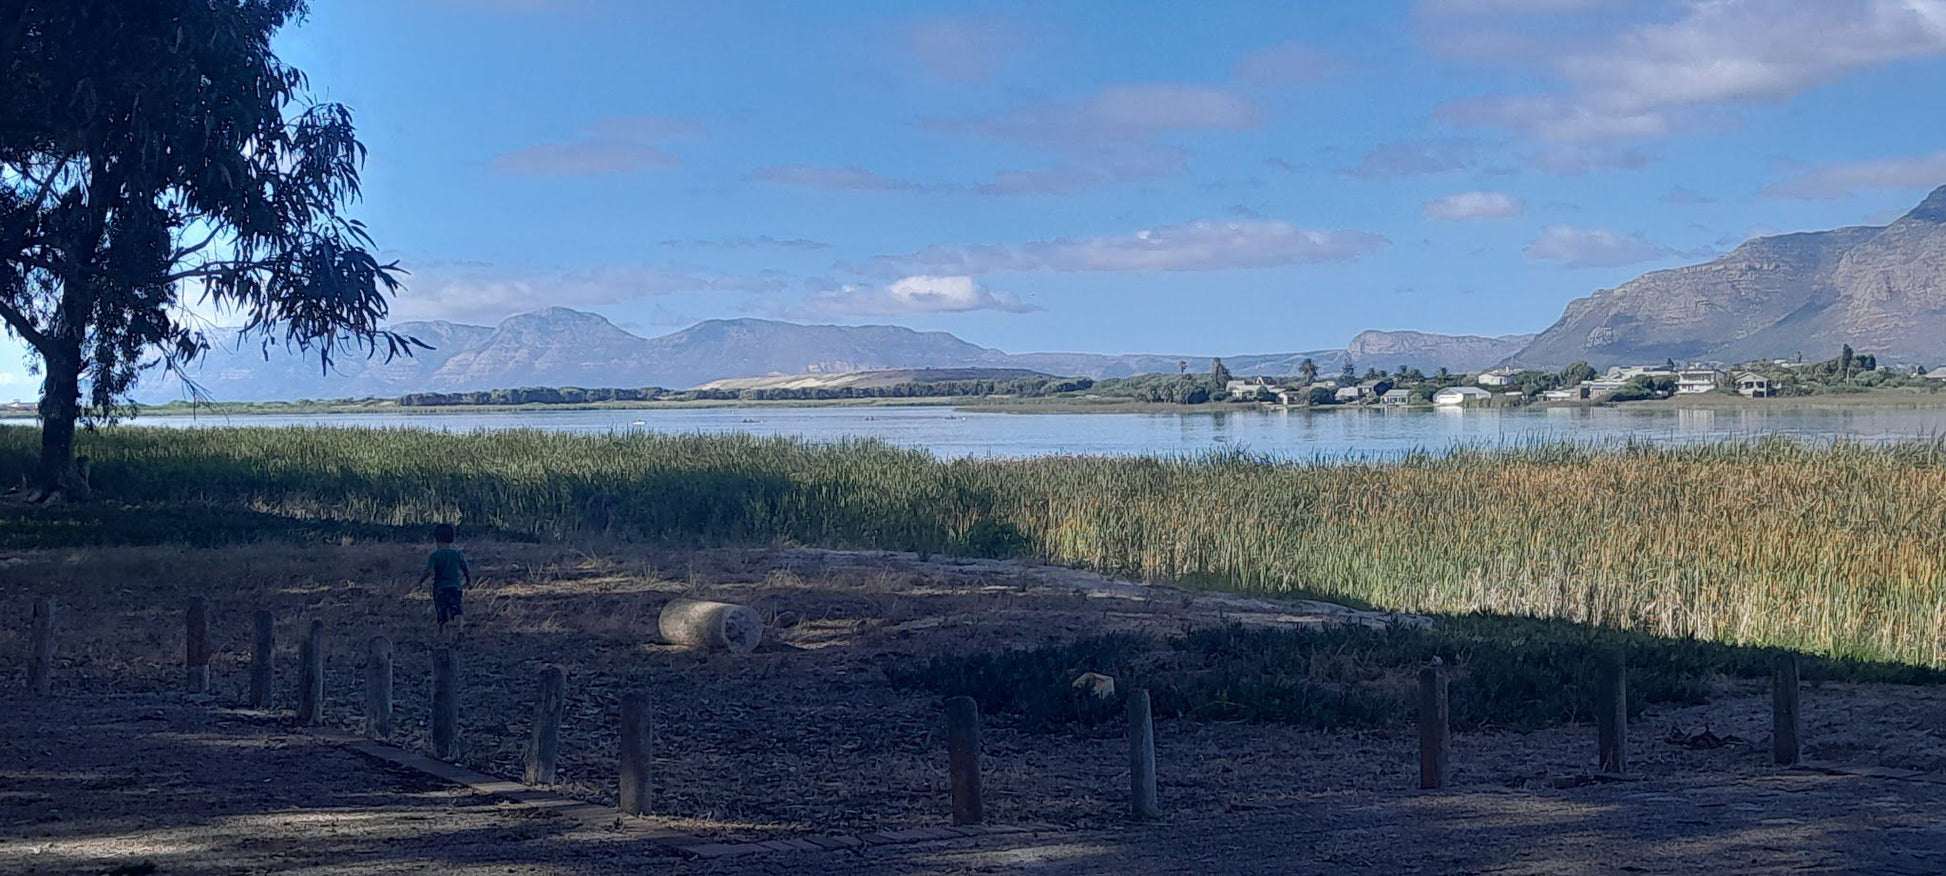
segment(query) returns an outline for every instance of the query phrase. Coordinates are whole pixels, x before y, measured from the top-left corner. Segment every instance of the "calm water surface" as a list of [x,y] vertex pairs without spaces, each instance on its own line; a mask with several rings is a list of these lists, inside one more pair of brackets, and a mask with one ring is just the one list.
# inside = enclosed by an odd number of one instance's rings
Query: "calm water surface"
[[1946,437],[1946,407],[1811,407],[1793,406],[1732,408],[1600,407],[1492,410],[1449,409],[1290,411],[1215,413],[1032,414],[959,412],[947,407],[789,407],[284,416],[142,417],[131,427],[288,426],[390,427],[462,431],[526,428],[568,432],[746,433],[827,441],[850,437],[872,437],[897,445],[925,449],[941,457],[1019,457],[1051,454],[1174,455],[1233,449],[1286,458],[1364,456],[1537,441],[1635,439],[1672,443],[1785,435],[1811,439],[1896,440]]

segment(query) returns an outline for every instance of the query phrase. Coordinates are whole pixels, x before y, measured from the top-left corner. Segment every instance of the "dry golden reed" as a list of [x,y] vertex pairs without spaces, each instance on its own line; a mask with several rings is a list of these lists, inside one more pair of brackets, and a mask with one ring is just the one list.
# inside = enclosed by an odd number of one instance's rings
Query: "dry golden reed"
[[[1824,653],[1946,666],[1946,444],[1809,444],[1778,440],[1687,446],[1541,444],[1358,461],[1275,462],[1235,453],[1187,459],[1071,457],[946,461],[872,442],[813,443],[742,436],[583,435],[508,430],[467,434],[334,428],[165,430],[118,428],[85,438],[103,492],[122,501],[240,505],[280,515],[414,526],[437,519],[554,540],[593,532],[623,538],[792,543],[1025,556],[1132,576],[1252,592],[1320,595],[1400,610],[1535,615],[1738,643],[1783,645]],[[17,479],[32,463],[36,431],[0,428],[0,475]]]

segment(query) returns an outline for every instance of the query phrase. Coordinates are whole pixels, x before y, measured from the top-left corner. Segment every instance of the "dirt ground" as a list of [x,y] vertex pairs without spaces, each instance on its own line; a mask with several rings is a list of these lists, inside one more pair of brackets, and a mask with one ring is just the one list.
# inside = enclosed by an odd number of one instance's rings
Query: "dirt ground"
[[[799,860],[741,859],[727,870],[975,871],[1035,867],[1059,872],[1318,871],[1464,872],[1655,871],[1946,872],[1946,830],[1938,818],[1946,781],[1946,690],[1832,685],[1805,689],[1807,759],[1844,769],[1896,767],[1905,779],[1779,771],[1766,763],[1769,697],[1756,686],[1727,685],[1706,705],[1653,711],[1633,728],[1634,782],[1592,783],[1592,729],[1457,735],[1453,792],[1414,793],[1416,741],[1401,734],[1328,733],[1232,723],[1158,721],[1164,823],[1131,828],[1124,819],[1126,748],[1119,730],[1031,735],[992,725],[986,733],[988,811],[995,822],[1055,824],[1067,833],[1009,845],[998,838]],[[640,684],[655,698],[657,822],[690,833],[743,840],[941,825],[946,796],[940,706],[932,696],[892,689],[881,672],[887,664],[933,653],[1029,644],[1109,629],[1172,631],[1191,624],[1374,622],[1376,617],[1322,604],[1270,603],[1130,584],[1025,564],[796,550],[653,552],[490,543],[465,546],[483,580],[469,596],[470,634],[462,647],[463,763],[488,773],[516,777],[540,665],[566,666],[570,690],[561,748],[564,793],[612,801],[617,692]],[[400,745],[423,747],[430,687],[430,597],[412,585],[423,557],[412,547],[261,545],[220,549],[126,548],[30,552],[0,559],[0,636],[13,691],[0,701],[0,870],[90,871],[153,859],[176,871],[487,869],[547,873],[680,865],[653,850],[391,771],[278,727],[221,717],[246,686],[250,611],[265,606],[278,614],[280,703],[290,704],[297,632],[315,616],[329,629],[328,721],[356,727],[365,640],[382,633],[395,640]],[[759,607],[773,626],[773,642],[750,656],[695,655],[656,644],[655,615],[664,601],[682,595],[732,599]],[[49,592],[61,599],[56,701],[25,700],[18,694],[28,601]],[[183,604],[192,593],[209,599],[216,691],[204,699],[179,696]],[[1747,743],[1697,750],[1663,741],[1671,729],[1738,737]]]

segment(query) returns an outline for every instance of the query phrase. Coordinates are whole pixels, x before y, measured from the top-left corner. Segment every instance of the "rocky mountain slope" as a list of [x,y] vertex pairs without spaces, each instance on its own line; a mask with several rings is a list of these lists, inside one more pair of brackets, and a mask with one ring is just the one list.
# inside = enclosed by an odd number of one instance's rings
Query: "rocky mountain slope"
[[1846,343],[1889,362],[1935,364],[1946,359],[1946,186],[1942,186],[1911,212],[1886,227],[1858,227],[1757,238],[1708,263],[1652,273],[1571,303],[1560,320],[1510,360],[1516,365],[1553,368],[1581,359],[1597,366],[1666,360],[1739,362],[1804,354],[1822,358]]

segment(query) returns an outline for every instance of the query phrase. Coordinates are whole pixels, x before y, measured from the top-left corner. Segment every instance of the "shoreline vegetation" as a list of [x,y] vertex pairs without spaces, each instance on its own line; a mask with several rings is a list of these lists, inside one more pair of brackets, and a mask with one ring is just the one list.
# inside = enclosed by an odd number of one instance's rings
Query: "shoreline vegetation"
[[527,387],[467,392],[418,392],[391,398],[336,399],[265,402],[179,402],[131,408],[134,412],[162,416],[195,415],[494,412],[540,410],[574,411],[747,406],[949,406],[970,412],[1027,413],[1097,413],[1382,408],[1569,406],[1658,403],[1673,407],[1716,407],[1757,404],[1854,406],[1872,404],[1938,405],[1946,402],[1946,381],[1909,370],[1880,369],[1875,358],[1844,348],[1838,357],[1820,362],[1780,361],[1749,364],[1730,372],[1715,366],[1652,365],[1611,368],[1605,377],[1584,362],[1557,371],[1498,369],[1468,376],[1442,369],[1430,375],[1404,366],[1389,374],[1369,369],[1362,377],[1348,364],[1337,377],[1323,377],[1309,359],[1295,376],[1237,378],[1216,358],[1207,373],[1157,373],[1115,378],[1060,377],[1015,369],[913,369],[767,377],[718,381],[690,389],[640,388]]
[[[1384,409],[1374,405],[1287,406],[1260,402],[1211,402],[1187,404],[1118,398],[950,396],[920,396],[895,398],[830,399],[713,399],[554,403],[438,405],[402,405],[397,398],[306,400],[283,402],[178,402],[134,407],[138,417],[208,417],[259,415],[308,416],[312,415],[367,414],[439,415],[511,412],[692,409],[701,408],[806,408],[947,407],[970,413],[1075,414],[1098,413],[1223,413],[1300,411],[1321,413],[1334,411]],[[1890,387],[1853,392],[1754,399],[1727,393],[1708,393],[1624,402],[1578,401],[1532,403],[1536,408],[1617,405],[1648,408],[1677,409],[1707,408],[1932,407],[1946,406],[1946,387]],[[1414,411],[1432,410],[1435,406],[1423,403],[1397,406]],[[30,408],[15,413],[31,417]]]
[[[1310,596],[1393,611],[1544,618],[1673,638],[1796,649],[1832,657],[1946,667],[1946,473],[1946,441],[1875,445],[1764,440],[1685,446],[1543,444],[1403,455],[1380,460],[1275,462],[1240,452],[1188,458],[1055,457],[947,461],[869,440],[822,444],[787,438],[642,434],[576,435],[520,430],[465,433],[313,427],[103,431],[80,438],[108,512],[154,521],[156,537],[175,544],[251,537],[243,517],[274,526],[413,527],[429,520],[456,520],[471,533],[540,540],[608,539],[705,545],[801,545],[1033,559],[1131,578],[1273,596]],[[14,543],[89,537],[55,509],[19,510],[4,518]],[[32,470],[38,429],[0,426],[0,476],[13,483]]]

